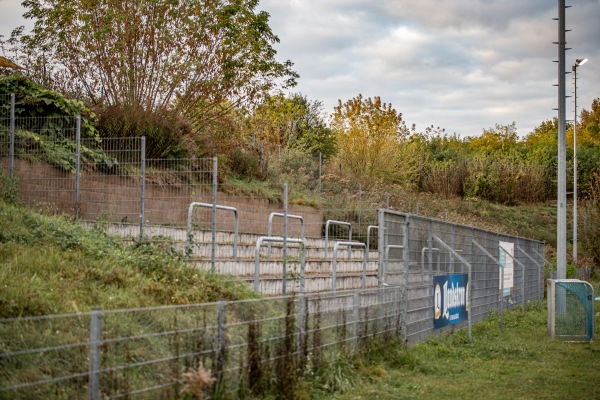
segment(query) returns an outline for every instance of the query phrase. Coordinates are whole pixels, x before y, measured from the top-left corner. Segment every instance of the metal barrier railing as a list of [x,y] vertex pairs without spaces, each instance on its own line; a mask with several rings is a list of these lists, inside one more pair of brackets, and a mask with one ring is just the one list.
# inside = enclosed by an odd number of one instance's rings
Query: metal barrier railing
[[[260,276],[260,248],[263,242],[294,243],[301,244],[300,261],[301,261],[300,282],[300,292],[303,293],[304,289],[305,258],[304,253],[306,247],[304,239],[276,237],[269,237],[263,236],[258,238],[256,245],[255,258],[255,263],[254,286],[255,291],[259,292]],[[287,282],[286,272],[286,264],[283,262],[282,287],[282,294],[285,295]]]
[[352,242],[336,241],[334,245],[333,251],[332,270],[332,291],[335,292],[336,291],[337,269],[337,254],[339,246],[346,246],[350,248],[355,247],[360,247],[364,248],[363,264],[362,279],[362,288],[366,288],[366,271],[368,255],[367,249],[365,244],[361,242]]
[[[295,219],[300,221],[301,227],[301,234],[300,238],[303,239],[305,238],[304,219],[302,216],[288,214],[282,213],[273,212],[269,214],[268,227],[268,237],[272,237],[272,231],[273,221],[274,217],[279,217],[286,218],[286,214],[288,219]],[[271,255],[271,244],[269,241],[268,246],[268,257],[272,256]]]
[[[326,220],[325,235],[324,257],[326,260],[328,256],[329,234],[329,228],[331,225],[348,226],[349,230],[348,242],[352,242],[352,227],[351,223],[342,221],[330,220]],[[351,253],[349,250],[349,257],[351,257]]]
[[[235,220],[234,227],[233,258],[235,261],[237,258],[237,254],[239,231],[239,216],[237,208],[228,206],[218,205],[214,206],[213,204],[197,202],[193,202],[189,205],[188,212],[187,222],[186,249],[186,254],[189,254],[191,252],[192,244],[192,224],[193,208],[198,207],[212,208],[214,207],[218,210],[233,211]],[[213,249],[216,245],[215,240],[214,238],[212,243]],[[212,255],[216,252],[212,251]],[[212,261],[214,265],[214,258]]]

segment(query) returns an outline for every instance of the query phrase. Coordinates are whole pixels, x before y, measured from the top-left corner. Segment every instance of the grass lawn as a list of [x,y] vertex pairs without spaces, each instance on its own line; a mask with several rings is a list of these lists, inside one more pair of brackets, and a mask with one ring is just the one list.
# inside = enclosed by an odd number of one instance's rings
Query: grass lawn
[[600,311],[600,302],[596,300],[596,341],[589,343],[569,343],[550,340],[547,332],[545,303],[539,308],[530,307],[525,315],[516,311],[505,314],[503,331],[499,329],[499,317],[495,316],[473,327],[473,343],[468,343],[466,330],[459,331],[405,348],[398,346],[377,348],[364,360],[354,359],[352,368],[358,376],[343,392],[324,398],[337,399],[547,399],[600,399]]

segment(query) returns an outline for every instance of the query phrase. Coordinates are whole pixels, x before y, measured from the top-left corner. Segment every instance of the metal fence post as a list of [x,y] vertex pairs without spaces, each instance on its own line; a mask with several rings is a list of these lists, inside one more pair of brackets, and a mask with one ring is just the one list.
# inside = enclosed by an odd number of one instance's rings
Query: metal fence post
[[15,153],[15,94],[13,93],[11,94],[10,115],[10,159],[9,164],[10,176],[11,182],[14,177]]
[[101,308],[92,308],[91,312],[90,327],[90,356],[88,390],[88,396],[89,400],[99,400],[100,382],[101,356],[100,346],[101,346]]
[[217,216],[217,199],[218,181],[217,183],[218,175],[218,158],[214,156],[213,160],[212,191],[212,223],[211,227],[212,231],[211,259],[211,271],[215,273],[216,251],[216,232],[217,224],[216,226]]
[[403,296],[402,294],[403,302],[403,319],[402,323],[404,334],[404,338],[407,343],[408,340],[408,334],[407,330],[408,324],[408,308],[409,298],[408,293],[410,281],[409,280],[410,251],[409,250],[409,217],[408,214],[405,218],[403,226],[403,255],[404,275]]
[[307,303],[306,297],[303,292],[298,295],[298,330],[299,334],[298,345],[298,350],[299,358],[301,359],[305,353],[303,353],[306,349],[305,339],[306,335],[305,325],[306,323],[305,319],[306,315]]
[[378,288],[382,288],[383,284],[383,273],[385,262],[386,262],[385,257],[385,211],[380,209],[378,219],[378,266],[377,270]]
[[[433,325],[434,317],[434,294],[433,275],[434,277],[433,268],[433,225],[431,219],[428,223],[427,241],[428,251],[428,276],[427,281],[430,282],[428,291],[429,301],[429,310],[428,315],[431,322]],[[438,270],[439,268],[439,259],[440,255],[438,253]]]
[[[451,239],[450,246],[452,249],[456,249],[456,239],[455,226],[453,223],[451,226]],[[451,274],[455,273],[455,259],[452,253],[449,254],[450,260],[449,271],[447,272]],[[465,266],[461,265],[461,273],[464,271],[464,267]],[[447,216],[446,219],[447,221]]]
[[79,113],[76,118],[76,161],[75,184],[75,218],[78,219],[79,217],[79,208],[80,186],[80,172],[81,150],[81,116]]
[[[526,275],[527,271],[525,263],[522,263],[523,276],[522,281],[522,299],[521,306],[523,315],[525,312],[525,306],[526,292],[525,294],[526,288]],[[519,239],[516,240],[517,244],[517,249],[521,248],[520,247],[520,243]]]
[[390,203],[390,197],[389,193],[386,192],[386,209],[389,209]]
[[146,164],[146,137],[142,135],[141,140],[141,148],[140,155],[141,153],[140,168],[140,181],[140,223],[139,242],[143,242],[144,238],[145,212],[145,186]]
[[[401,313],[402,307],[401,305],[402,301],[402,289],[399,285],[396,289],[396,294],[395,292],[397,307],[397,314],[396,331],[395,333],[398,338],[401,335],[402,327],[402,311]],[[433,317],[431,319],[433,322]]]
[[[501,331],[503,329],[503,325],[504,303],[504,266],[503,266],[499,264],[500,274],[499,272],[500,277],[499,275],[500,284],[499,282],[500,298],[500,327]],[[497,241],[499,245],[499,240],[500,238],[498,236]],[[500,246],[498,245],[498,247],[500,253]],[[503,248],[502,251],[504,251]]]
[[284,189],[283,220],[283,237],[282,260],[283,271],[282,278],[282,294],[285,295],[286,293],[287,279],[286,281],[287,263],[287,248],[288,226],[287,227],[288,219],[288,184],[286,181],[284,184]]
[[359,332],[360,314],[360,289],[355,289],[353,293],[353,338],[354,348],[357,349],[358,347],[358,336]]
[[221,386],[224,370],[225,365],[226,331],[226,308],[227,302],[221,299],[218,303],[217,330],[217,343],[215,369],[215,373],[217,380],[217,386]]
[[543,300],[543,293],[542,288],[541,290],[544,280],[544,261],[542,256],[542,260],[538,265],[538,270],[539,268],[538,275],[538,285],[537,283],[538,299],[539,301]]

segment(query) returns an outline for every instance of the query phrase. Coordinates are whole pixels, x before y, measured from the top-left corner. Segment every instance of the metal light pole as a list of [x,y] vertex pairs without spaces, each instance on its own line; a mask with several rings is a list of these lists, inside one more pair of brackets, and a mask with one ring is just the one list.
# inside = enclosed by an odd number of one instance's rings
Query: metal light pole
[[557,212],[557,279],[566,279],[566,241],[567,237],[566,232],[567,228],[566,211],[566,134],[565,91],[565,55],[566,45],[565,12],[565,0],[558,0],[558,11],[559,15],[558,20],[558,41],[554,43],[558,44],[558,120],[559,124],[558,129],[558,163]]
[[574,123],[573,127],[574,165],[574,183],[573,214],[573,261],[576,266],[578,262],[577,255],[577,202],[578,198],[577,189],[577,172],[578,174],[577,165],[577,136],[576,132],[577,126],[577,68],[587,62],[588,58],[581,58],[576,60],[576,61],[572,68],[574,76]]

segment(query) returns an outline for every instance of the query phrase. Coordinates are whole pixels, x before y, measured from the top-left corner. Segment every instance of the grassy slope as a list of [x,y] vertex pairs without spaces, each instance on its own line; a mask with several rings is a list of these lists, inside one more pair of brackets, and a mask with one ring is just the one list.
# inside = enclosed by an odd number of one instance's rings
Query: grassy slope
[[[468,343],[465,330],[441,337],[437,337],[408,349],[399,345],[382,347],[369,352],[366,359],[355,359],[352,363],[353,374],[360,377],[342,393],[333,396],[321,395],[317,397],[341,400],[362,399],[556,399],[600,399],[599,373],[600,369],[600,344],[597,340],[591,343],[568,343],[550,340],[546,330],[546,313],[545,306],[539,309],[531,309],[524,315],[516,311],[505,314],[504,331],[499,330],[499,320],[497,316],[475,326],[473,332],[473,343]],[[596,312],[596,336],[600,335],[600,313]]]
[[438,219],[446,219],[450,221],[486,229],[497,232],[506,233],[543,241],[555,247],[556,239],[556,206],[551,202],[537,204],[527,204],[516,206],[506,206],[479,199],[443,198],[427,193],[416,193],[399,191],[391,194],[391,206],[399,211],[415,213]]
[[0,318],[58,313],[65,313],[89,311],[92,306],[107,308],[123,308],[206,302],[220,299],[237,299],[255,296],[243,283],[227,281],[219,276],[193,270],[186,265],[182,255],[153,245],[128,246],[96,229],[85,229],[61,217],[50,217],[37,214],[28,209],[0,202]]
[[[221,298],[232,299],[253,296],[245,286],[226,281],[218,276],[194,271],[186,267],[182,255],[151,245],[130,247],[96,229],[85,229],[63,218],[42,216],[28,209],[0,202],[0,317],[86,311],[95,306],[106,308],[121,308],[204,302]],[[420,214],[493,230],[526,236],[550,242],[555,241],[555,208],[548,205],[508,207],[481,201],[462,201],[458,199],[441,199],[431,195],[401,192],[392,194],[392,206],[404,212],[415,212],[418,201]]]
[[[600,368],[600,348],[597,341],[591,344],[567,344],[547,339],[544,309],[528,313],[525,317],[515,313],[505,317],[505,331],[499,332],[497,317],[474,327],[474,344],[466,343],[464,331],[422,343],[408,350],[399,345],[375,348],[360,357],[344,361],[313,382],[305,382],[304,393],[312,393],[312,398],[358,399],[437,398],[514,398],[518,399],[541,398],[600,398],[597,379]],[[254,296],[244,285],[226,281],[217,276],[188,269],[180,254],[151,245],[130,247],[96,229],[85,229],[63,218],[42,216],[26,208],[12,206],[0,201],[0,318],[30,315],[85,311],[96,305],[105,308],[124,308],[213,301],[219,298],[234,299]],[[555,208],[549,205],[505,207],[477,201],[444,200],[427,195],[408,195],[394,199],[402,211],[413,212],[417,200],[422,214],[495,230],[541,239],[551,240],[555,223]],[[347,389],[332,397],[327,388]]]

